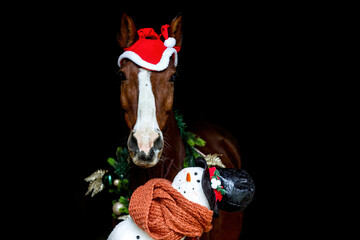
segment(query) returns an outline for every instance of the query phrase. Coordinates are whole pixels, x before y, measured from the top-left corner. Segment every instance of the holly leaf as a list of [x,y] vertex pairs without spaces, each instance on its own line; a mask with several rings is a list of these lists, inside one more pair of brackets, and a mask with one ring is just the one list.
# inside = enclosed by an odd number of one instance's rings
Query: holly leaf
[[220,176],[220,174],[218,170],[217,170],[214,171],[214,175],[218,180]]
[[226,193],[225,189],[220,189],[221,196],[222,194],[224,196]]
[[128,208],[124,207],[120,207],[122,208],[119,208],[119,212],[122,214],[125,214],[123,213],[128,214],[129,214]]
[[107,161],[112,167],[116,168],[116,164],[118,162],[113,158],[109,157],[107,160]]
[[129,202],[129,200],[122,196],[119,198],[119,202],[125,206],[128,206]]
[[199,137],[198,136],[195,140],[195,145],[202,147],[204,147],[206,145],[206,141],[202,139]]
[[190,146],[194,146],[195,145],[195,141],[191,138],[189,138],[188,137],[187,142]]

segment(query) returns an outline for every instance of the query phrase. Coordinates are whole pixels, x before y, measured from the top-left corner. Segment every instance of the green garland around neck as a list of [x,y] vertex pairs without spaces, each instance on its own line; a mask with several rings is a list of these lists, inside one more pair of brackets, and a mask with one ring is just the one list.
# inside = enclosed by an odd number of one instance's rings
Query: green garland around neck
[[195,150],[195,146],[199,146],[201,147],[205,146],[206,142],[198,136],[191,132],[187,132],[186,129],[187,126],[183,119],[183,115],[180,114],[178,110],[174,110],[174,116],[179,129],[182,140],[183,141],[186,153],[186,156],[184,160],[184,164],[183,167],[195,167],[194,160],[195,159],[201,155]]

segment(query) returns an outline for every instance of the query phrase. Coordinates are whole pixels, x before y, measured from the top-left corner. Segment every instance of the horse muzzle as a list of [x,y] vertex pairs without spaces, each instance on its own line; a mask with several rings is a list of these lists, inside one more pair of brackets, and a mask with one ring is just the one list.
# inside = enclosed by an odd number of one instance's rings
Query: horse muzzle
[[132,131],[128,139],[128,147],[131,159],[135,165],[145,168],[149,168],[155,166],[158,162],[161,156],[164,144],[163,139],[161,132],[151,132],[150,134],[147,132],[140,132]]

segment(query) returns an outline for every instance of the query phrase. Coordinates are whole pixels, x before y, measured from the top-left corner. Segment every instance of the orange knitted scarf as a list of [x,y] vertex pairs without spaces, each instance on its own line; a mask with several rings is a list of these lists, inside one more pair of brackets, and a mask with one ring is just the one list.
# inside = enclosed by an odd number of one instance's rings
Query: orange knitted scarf
[[200,237],[203,233],[212,230],[211,220],[212,221],[213,212],[205,207],[188,200],[172,187],[171,182],[165,179],[156,178],[148,181],[146,184],[139,187],[134,191],[131,197],[129,208],[130,215],[136,224],[143,230],[149,234],[153,239],[160,240],[179,240],[185,236],[193,238]]

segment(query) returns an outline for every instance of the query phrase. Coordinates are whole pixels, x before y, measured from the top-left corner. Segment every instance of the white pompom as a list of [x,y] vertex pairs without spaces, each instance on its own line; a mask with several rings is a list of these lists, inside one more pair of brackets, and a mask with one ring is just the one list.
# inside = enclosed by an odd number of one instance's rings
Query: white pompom
[[164,41],[164,45],[169,48],[171,48],[175,46],[176,42],[175,38],[171,37],[170,37]]
[[211,186],[213,189],[217,189],[218,186],[221,186],[221,181],[215,178],[212,178],[211,181]]

